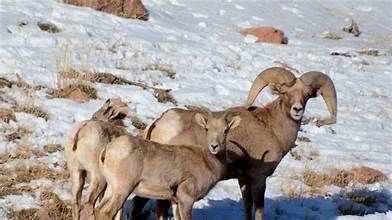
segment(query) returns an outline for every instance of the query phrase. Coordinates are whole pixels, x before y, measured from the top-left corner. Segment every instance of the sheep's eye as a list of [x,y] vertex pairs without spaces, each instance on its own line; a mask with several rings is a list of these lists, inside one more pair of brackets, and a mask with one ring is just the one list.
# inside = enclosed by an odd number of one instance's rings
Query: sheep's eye
[[205,128],[205,131],[208,132],[208,128]]
[[224,131],[225,135],[226,134],[229,132],[229,128],[226,128]]

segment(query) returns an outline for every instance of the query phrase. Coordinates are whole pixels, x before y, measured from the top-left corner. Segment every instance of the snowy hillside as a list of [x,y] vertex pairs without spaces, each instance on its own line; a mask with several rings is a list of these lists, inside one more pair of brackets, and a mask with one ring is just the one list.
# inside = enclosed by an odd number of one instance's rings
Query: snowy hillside
[[[232,0],[143,0],[150,14],[149,21],[126,19],[89,9],[62,4],[54,0],[0,0],[0,77],[0,109],[11,110],[7,118],[1,113],[0,132],[0,219],[17,218],[26,209],[34,213],[39,207],[47,206],[49,198],[59,198],[57,207],[69,214],[70,186],[67,175],[63,148],[66,132],[77,122],[87,119],[110,97],[121,97],[128,105],[132,116],[147,124],[168,108],[187,105],[205,106],[213,110],[222,110],[228,107],[244,104],[251,83],[260,72],[268,67],[286,65],[294,69],[297,76],[312,69],[329,75],[335,84],[338,97],[338,116],[336,125],[320,127],[311,122],[302,125],[296,148],[284,158],[275,172],[267,181],[265,209],[267,219],[357,219],[359,214],[366,219],[392,219],[392,18],[392,1],[286,1]],[[139,86],[86,82],[96,90],[97,98],[85,103],[76,102],[53,94],[68,76],[74,73],[107,73],[132,81],[163,89],[172,89],[169,93],[175,99],[165,103],[154,96],[154,89],[144,89]],[[236,180],[221,181],[204,199],[195,204],[193,213],[195,219],[242,219],[243,211],[240,192]],[[344,173],[363,166],[369,167],[382,172],[387,177],[382,180],[365,183],[349,181],[344,184],[309,184],[308,175],[327,176],[337,171]],[[273,26],[284,31],[289,41],[287,45],[255,43],[252,37],[245,37],[239,34],[240,27]],[[308,102],[305,115],[308,118],[328,115],[323,99],[319,97]],[[341,29],[350,24],[352,18],[358,23],[361,34],[358,38]],[[255,104],[261,105],[275,98],[268,92],[263,92]],[[52,33],[42,30],[36,23],[50,23],[59,28]],[[129,118],[126,123],[132,133],[138,133]],[[4,80],[13,84],[10,88],[1,84]],[[26,110],[23,106],[35,106],[34,110]],[[342,39],[330,39],[332,35]],[[331,55],[334,51],[342,55]]]

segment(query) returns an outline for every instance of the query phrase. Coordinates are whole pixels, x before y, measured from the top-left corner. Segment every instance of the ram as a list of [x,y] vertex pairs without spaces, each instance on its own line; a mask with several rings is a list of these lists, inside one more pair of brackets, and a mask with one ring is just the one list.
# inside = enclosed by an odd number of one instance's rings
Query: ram
[[[238,179],[243,198],[245,216],[246,220],[251,219],[252,205],[255,205],[255,216],[258,220],[263,218],[264,198],[266,178],[272,174],[282,159],[294,146],[308,99],[321,94],[330,113],[330,117],[316,120],[318,126],[336,123],[337,107],[336,92],[332,81],[328,76],[320,72],[308,72],[298,78],[286,69],[275,67],[265,70],[259,74],[253,83],[246,102],[245,107],[235,107],[213,114],[220,115],[236,111],[242,119],[240,126],[228,134],[227,141],[227,146],[229,154],[229,172],[222,179],[234,178]],[[191,120],[196,113],[203,112],[202,108],[189,110],[179,109],[170,109],[149,125],[144,133],[145,138],[164,144],[179,144],[189,143],[196,145],[205,144],[205,140],[199,137],[204,131]],[[260,92],[268,85],[280,96],[263,107],[251,106]],[[136,219],[146,199],[137,197],[133,200],[137,209],[133,210],[131,218]],[[167,214],[165,210],[163,201],[157,202],[158,219],[165,219]]]
[[226,114],[216,119],[211,113],[207,114],[195,114],[193,121],[205,132],[201,135],[205,140],[206,145],[196,146],[189,146],[189,142],[182,146],[165,145],[129,135],[118,137],[108,144],[101,154],[100,165],[108,186],[104,196],[95,213],[98,220],[105,220],[112,219],[124,202],[130,193],[149,198],[172,200],[174,210],[175,220],[191,220],[192,208],[194,202],[204,197],[208,192],[221,178],[226,169],[226,153],[225,144],[228,131],[237,127],[241,120],[238,115]]
[[70,173],[72,188],[72,215],[74,220],[78,220],[80,215],[82,191],[84,186],[86,176],[90,176],[90,181],[88,189],[83,201],[84,206],[90,216],[93,216],[94,205],[101,191],[105,188],[106,184],[99,168],[99,154],[104,147],[114,138],[127,133],[127,132],[121,120],[127,115],[128,109],[126,105],[117,99],[106,100],[104,105],[93,115],[91,119],[82,122],[69,132],[65,149],[68,169]]

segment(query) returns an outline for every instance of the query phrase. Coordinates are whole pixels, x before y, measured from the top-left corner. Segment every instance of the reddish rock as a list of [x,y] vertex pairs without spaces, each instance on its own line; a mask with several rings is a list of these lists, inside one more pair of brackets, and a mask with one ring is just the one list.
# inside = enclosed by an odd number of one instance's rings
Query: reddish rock
[[79,89],[75,89],[77,90],[72,91],[69,96],[68,98],[74,101],[82,103],[87,102],[91,99],[90,98],[89,95]]
[[240,33],[245,36],[248,35],[252,35],[258,38],[257,42],[273,43],[280,44],[288,44],[288,40],[286,36],[285,38],[284,32],[280,30],[273,27],[255,27],[253,28],[245,28],[240,30]]
[[378,170],[368,167],[364,167],[366,166],[358,168],[353,168],[351,171],[354,180],[360,183],[365,184],[371,184],[373,183],[382,181],[387,179],[387,176],[386,178],[385,174]]
[[143,4],[141,0],[64,0],[64,3],[80,6],[93,8],[93,9],[128,18],[134,18],[144,20],[148,20],[148,13]]

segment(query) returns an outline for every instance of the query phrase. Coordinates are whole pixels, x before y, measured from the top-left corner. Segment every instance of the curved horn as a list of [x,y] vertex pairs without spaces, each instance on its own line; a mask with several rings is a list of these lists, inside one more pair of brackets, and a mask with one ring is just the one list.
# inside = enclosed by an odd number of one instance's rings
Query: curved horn
[[311,71],[304,74],[299,78],[304,84],[308,86],[316,92],[319,92],[322,96],[327,106],[328,110],[330,114],[330,118],[325,119],[317,121],[317,125],[320,126],[336,123],[337,113],[337,99],[335,87],[330,77],[323,73],[315,71]]
[[296,78],[294,74],[287,70],[283,68],[279,67],[273,67],[265,70],[260,73],[253,82],[247,98],[246,104],[245,105],[247,108],[252,105],[258,95],[263,88],[267,86],[271,83],[282,84],[287,84],[291,86],[295,82]]

